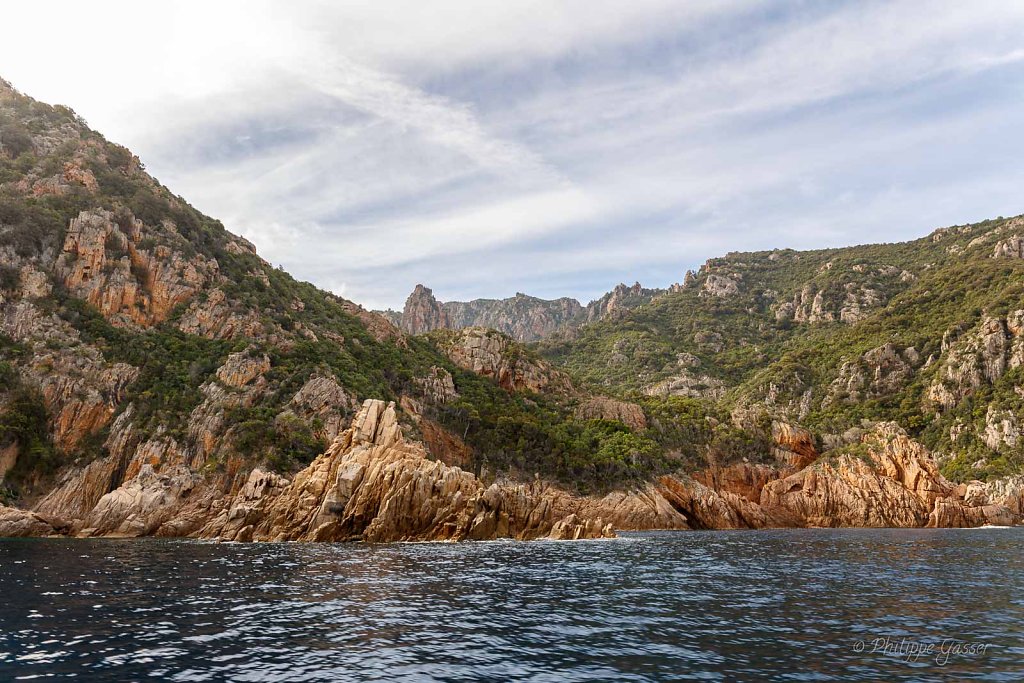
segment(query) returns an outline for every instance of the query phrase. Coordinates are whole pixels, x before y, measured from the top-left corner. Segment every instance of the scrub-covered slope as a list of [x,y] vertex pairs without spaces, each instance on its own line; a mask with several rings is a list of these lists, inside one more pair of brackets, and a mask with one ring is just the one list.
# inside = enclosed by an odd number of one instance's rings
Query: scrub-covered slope
[[[407,336],[381,317],[270,266],[250,244],[175,196],[146,173],[137,157],[88,128],[70,109],[37,103],[0,81],[0,466],[2,502],[31,506],[63,519],[86,519],[106,495],[125,487],[147,471],[160,474],[179,467],[232,493],[242,488],[254,467],[288,477],[305,467],[343,433],[366,398],[394,401],[399,422],[410,439],[425,442],[425,456],[487,477],[542,478],[585,490],[648,477],[658,465],[654,459],[625,459],[602,448],[630,431],[625,425],[577,419],[574,407],[582,398],[560,375],[561,391],[531,397],[541,386],[507,386],[461,365],[427,339]],[[525,376],[555,372],[523,350],[502,347],[495,361]],[[529,438],[508,439],[508,433],[529,433]]]
[[682,291],[662,297],[615,320],[587,325],[576,340],[547,344],[542,354],[583,382],[626,395],[689,396],[718,406],[740,424],[757,414],[797,422],[814,430],[826,447],[851,441],[866,422],[894,421],[939,454],[946,475],[958,481],[992,478],[1021,472],[1024,461],[1020,422],[1024,401],[1024,217],[940,229],[913,242],[802,252],[788,250],[734,254],[711,260],[689,277]]

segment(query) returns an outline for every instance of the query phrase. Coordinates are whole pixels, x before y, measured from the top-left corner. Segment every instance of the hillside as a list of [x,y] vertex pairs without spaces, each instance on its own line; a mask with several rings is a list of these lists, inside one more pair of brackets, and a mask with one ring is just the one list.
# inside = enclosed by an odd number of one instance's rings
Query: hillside
[[[82,513],[148,463],[158,471],[172,465],[220,478],[218,486],[237,490],[254,466],[288,476],[307,465],[347,427],[366,398],[397,402],[397,417],[408,435],[425,441],[431,458],[462,466],[478,474],[528,479],[538,475],[584,491],[647,478],[660,466],[652,459],[625,459],[620,452],[625,425],[576,419],[576,406],[588,397],[572,389],[548,394],[501,385],[486,375],[492,368],[465,369],[427,339],[408,336],[377,315],[269,266],[249,243],[191,207],[148,175],[137,157],[93,131],[68,108],[37,103],[0,81],[0,472],[4,501],[35,505],[59,483],[77,481],[79,501],[61,513]],[[488,364],[522,373],[544,372],[545,364],[526,351],[502,341]]]
[[627,395],[688,396],[716,403],[742,423],[739,415],[760,411],[809,426],[827,443],[841,443],[847,430],[861,427],[864,421],[895,421],[940,454],[946,474],[956,480],[997,477],[1020,472],[1023,465],[1018,417],[1024,407],[1024,337],[1024,286],[1023,217],[939,229],[926,237],[909,242],[802,252],[788,250],[733,254],[708,261],[680,290],[627,313],[622,319],[588,325],[575,340],[544,344],[543,355],[583,382]]
[[[521,297],[489,303],[440,305],[426,288],[417,288],[400,323],[421,335],[404,332],[385,318],[270,266],[251,245],[159,184],[132,153],[91,130],[71,109],[37,102],[0,83],[0,535],[159,535],[246,540],[405,540],[606,536],[618,529],[835,525],[960,526],[1019,521],[1024,510],[1018,419],[1020,409],[1022,220],[1014,219],[948,229],[912,243],[820,251],[728,255],[667,291],[620,286],[589,306]],[[532,347],[489,328],[497,326],[521,339],[545,337]],[[941,474],[928,451],[914,437],[936,450],[946,469]]]

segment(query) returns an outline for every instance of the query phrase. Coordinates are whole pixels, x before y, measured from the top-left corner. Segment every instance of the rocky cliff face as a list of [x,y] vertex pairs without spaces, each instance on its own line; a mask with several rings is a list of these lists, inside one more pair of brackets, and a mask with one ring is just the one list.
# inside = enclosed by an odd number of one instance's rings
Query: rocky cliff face
[[965,527],[1022,524],[1021,496],[1024,486],[1019,477],[990,483],[953,484],[942,476],[932,455],[897,426],[884,422],[865,434],[856,449],[819,458],[806,431],[780,424],[773,426],[775,463],[770,465],[743,464],[703,469],[691,477],[665,476],[645,491],[620,497],[609,496],[596,505],[604,519],[611,519],[617,529],[668,528],[714,529],[786,527]]
[[574,390],[568,377],[545,362],[527,357],[523,352],[510,338],[487,328],[465,328],[446,336],[440,345],[452,361],[461,367],[483,376],[493,378],[502,387],[511,392],[530,391],[539,393],[572,394]]
[[[57,265],[57,273],[69,291],[93,305],[115,324],[151,325],[165,320],[175,306],[187,301],[217,274],[217,262],[186,257],[168,244],[143,244],[144,225],[127,211],[118,215],[102,210],[82,211],[70,224]],[[165,229],[173,232],[173,226],[166,224]]]
[[953,327],[943,336],[942,349],[945,353],[938,375],[929,388],[927,398],[941,409],[947,410],[956,406],[962,399],[984,386],[997,382],[1010,370],[1024,366],[1024,310],[1015,310],[1005,317],[985,316],[975,328],[966,331],[960,326]]
[[799,523],[811,526],[900,527],[933,527],[1019,524],[1020,518],[1005,504],[1009,499],[993,500],[979,491],[968,496],[969,486],[956,486],[942,476],[935,461],[923,446],[910,440],[898,425],[886,422],[865,436],[858,450],[840,453],[790,476],[766,485],[762,498],[762,506],[780,509],[792,515]]
[[[347,429],[337,436],[327,451],[290,479],[257,468],[231,477],[225,474],[211,479],[196,472],[170,448],[135,452],[127,472],[141,459],[143,463],[114,490],[103,493],[88,482],[105,480],[110,473],[83,472],[63,490],[94,493],[86,499],[72,499],[60,491],[40,503],[35,513],[0,507],[0,535],[45,535],[61,531],[83,536],[184,536],[246,541],[321,541],[480,540],[506,537],[572,539],[614,536],[611,525],[590,513],[601,507],[573,497],[552,487],[511,483],[486,486],[472,474],[429,458],[423,444],[407,440],[398,422],[394,404],[368,399]],[[244,370],[238,381],[247,384]]]
[[98,349],[82,344],[79,332],[55,314],[46,315],[30,298],[4,307],[0,316],[0,332],[23,343],[31,352],[21,369],[22,376],[38,388],[52,418],[53,439],[62,449],[72,449],[108,424],[125,395],[127,388],[138,376],[138,369],[123,363],[109,363]]
[[618,284],[609,292],[598,299],[592,301],[584,308],[583,315],[586,322],[593,322],[618,315],[649,302],[659,296],[680,291],[682,286],[678,284],[670,285],[667,289],[649,288],[643,288],[639,282],[635,282],[632,286],[628,286],[623,283]]
[[420,334],[439,329],[456,330],[469,327],[484,327],[499,331],[518,341],[529,342],[539,340],[557,333],[567,333],[584,324],[606,318],[637,307],[667,292],[678,291],[680,285],[673,285],[669,290],[643,288],[638,282],[631,286],[620,284],[600,298],[583,307],[577,300],[565,297],[553,300],[544,300],[521,293],[506,299],[479,299],[467,302],[438,302],[430,289],[418,284],[408,298],[402,312],[386,311],[381,313],[391,322],[409,334]]

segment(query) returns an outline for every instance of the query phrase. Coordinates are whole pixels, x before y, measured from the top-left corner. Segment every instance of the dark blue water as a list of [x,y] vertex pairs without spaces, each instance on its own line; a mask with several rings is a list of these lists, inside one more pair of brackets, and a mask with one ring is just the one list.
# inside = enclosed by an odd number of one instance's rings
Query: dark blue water
[[169,681],[504,680],[558,681],[725,680],[1024,680],[1024,529],[985,530],[693,532],[638,534],[618,540],[572,543],[397,544],[393,545],[223,544],[159,540],[0,540],[0,681],[42,676],[116,681],[158,678]]

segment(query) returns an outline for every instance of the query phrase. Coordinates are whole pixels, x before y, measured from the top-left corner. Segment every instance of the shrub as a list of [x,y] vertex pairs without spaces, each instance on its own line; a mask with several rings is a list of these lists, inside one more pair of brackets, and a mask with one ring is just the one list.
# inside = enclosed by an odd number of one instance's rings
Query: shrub
[[0,446],[7,446],[13,443],[18,446],[18,458],[14,467],[7,475],[6,480],[17,485],[53,473],[62,462],[60,455],[50,440],[48,426],[49,416],[40,392],[23,387],[17,387],[10,395],[0,416]]
[[0,264],[0,291],[13,291],[18,287],[20,279],[20,271],[17,267],[5,264]]
[[24,128],[16,124],[11,123],[0,128],[0,146],[9,154],[12,159],[16,159],[27,152],[31,151],[33,146],[31,137]]

